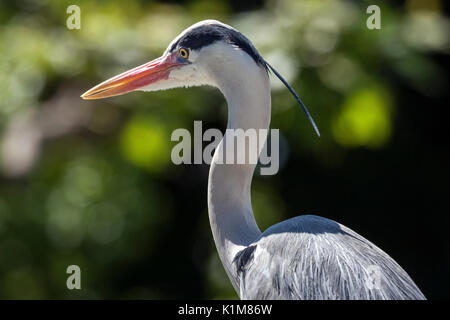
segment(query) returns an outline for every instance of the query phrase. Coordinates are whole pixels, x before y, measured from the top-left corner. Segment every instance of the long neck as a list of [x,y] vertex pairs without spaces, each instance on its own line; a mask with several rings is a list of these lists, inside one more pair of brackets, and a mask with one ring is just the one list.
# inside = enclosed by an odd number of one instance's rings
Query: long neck
[[[225,156],[225,148],[220,148],[230,142],[231,137],[226,134],[216,149],[210,168],[208,190],[208,205],[210,222],[214,239],[220,258],[229,277],[236,291],[239,292],[239,283],[236,270],[233,266],[233,260],[237,252],[249,245],[257,239],[261,233],[256,223],[251,206],[251,183],[256,164],[250,164],[248,160],[245,164],[226,164],[225,160],[220,159]],[[228,122],[227,129],[241,129],[245,131],[249,129],[268,129],[270,121],[270,112],[271,106],[269,78],[266,71],[259,66],[253,65],[244,70],[236,70],[230,73],[230,78],[223,74],[217,84],[227,100],[228,106]],[[258,141],[258,144],[264,144],[266,138],[264,134],[262,141]]]

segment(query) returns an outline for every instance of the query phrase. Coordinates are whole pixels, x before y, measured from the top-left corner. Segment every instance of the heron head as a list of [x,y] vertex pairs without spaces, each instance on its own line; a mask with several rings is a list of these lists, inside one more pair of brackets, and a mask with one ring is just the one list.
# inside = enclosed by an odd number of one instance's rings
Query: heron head
[[85,99],[97,99],[115,96],[138,90],[145,91],[154,91],[180,87],[186,87],[204,85],[217,85],[217,75],[233,64],[236,65],[236,59],[248,59],[252,63],[266,68],[264,61],[248,39],[244,37],[241,33],[227,25],[215,20],[206,20],[195,24],[185,30],[171,42],[162,56],[154,60],[122,73],[103,82],[84,93],[81,97]]
[[248,81],[254,74],[266,76],[269,69],[283,82],[296,99],[303,109],[318,135],[320,136],[318,129],[308,111],[296,93],[277,71],[264,60],[250,41],[237,30],[216,20],[204,20],[193,25],[185,30],[171,42],[161,57],[125,72],[103,82],[84,93],[81,97],[85,99],[97,99],[115,96],[138,90],[145,91],[156,91],[179,87],[186,87],[204,85],[211,85],[221,88],[222,83],[233,84],[236,88],[244,81]]

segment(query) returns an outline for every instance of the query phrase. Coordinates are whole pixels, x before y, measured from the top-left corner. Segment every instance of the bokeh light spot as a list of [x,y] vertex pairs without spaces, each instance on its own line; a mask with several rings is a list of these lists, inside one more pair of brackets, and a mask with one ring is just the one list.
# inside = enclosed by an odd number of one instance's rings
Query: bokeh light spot
[[388,140],[391,134],[391,119],[390,104],[388,96],[382,90],[374,88],[367,88],[358,91],[347,98],[343,105],[340,113],[335,120],[332,126],[333,134],[336,141],[341,145],[347,147],[357,147],[362,146],[370,148],[378,148],[384,145]]
[[125,158],[133,164],[141,168],[154,172],[160,172],[169,162],[170,148],[169,150],[170,134],[164,124],[154,119],[150,119],[146,117],[135,117],[128,122],[122,132],[120,139],[120,144],[122,152]]

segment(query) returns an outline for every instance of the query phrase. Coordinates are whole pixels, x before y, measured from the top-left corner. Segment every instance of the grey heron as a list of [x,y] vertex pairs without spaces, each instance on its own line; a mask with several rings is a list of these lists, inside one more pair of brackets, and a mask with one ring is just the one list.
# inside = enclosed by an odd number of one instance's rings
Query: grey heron
[[[208,212],[213,236],[220,259],[233,286],[241,299],[426,299],[407,273],[388,255],[379,248],[352,230],[332,220],[314,215],[301,215],[276,224],[261,233],[253,215],[250,193],[255,164],[224,164],[218,161],[218,149],[228,139],[224,136],[215,152],[210,168],[208,184]],[[228,105],[228,128],[245,130],[250,128],[263,129],[269,128],[271,113],[271,100],[269,70],[275,73],[288,88],[303,108],[317,133],[317,129],[308,112],[294,91],[274,68],[267,63],[248,39],[234,28],[215,20],[206,20],[195,24],[185,30],[171,42],[161,57],[112,78],[92,88],[81,96],[85,99],[96,99],[114,96],[137,90],[154,91],[172,88],[205,85],[216,87],[223,93]]]

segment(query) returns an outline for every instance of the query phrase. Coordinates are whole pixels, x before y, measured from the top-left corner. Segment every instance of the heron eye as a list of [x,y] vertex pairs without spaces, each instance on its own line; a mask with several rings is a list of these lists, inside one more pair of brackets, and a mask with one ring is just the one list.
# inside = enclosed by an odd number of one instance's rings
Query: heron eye
[[188,59],[189,55],[189,54],[188,50],[184,48],[180,48],[179,51],[180,58],[181,56],[184,59]]

